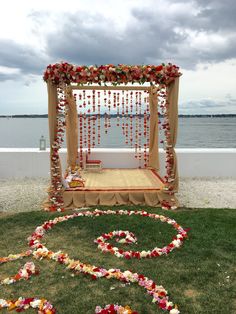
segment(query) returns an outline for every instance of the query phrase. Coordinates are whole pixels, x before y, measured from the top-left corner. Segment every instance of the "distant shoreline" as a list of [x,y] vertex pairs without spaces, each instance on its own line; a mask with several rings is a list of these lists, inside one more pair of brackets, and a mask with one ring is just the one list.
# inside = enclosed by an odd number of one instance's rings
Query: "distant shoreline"
[[[178,117],[183,118],[206,118],[221,118],[232,117],[236,117],[236,114],[199,114],[187,115],[179,114]],[[0,118],[38,118],[48,118],[48,114],[25,114],[21,115],[0,115]],[[117,114],[112,114],[109,116],[113,117],[117,117]],[[101,117],[103,117],[106,115],[102,114],[101,113]]]

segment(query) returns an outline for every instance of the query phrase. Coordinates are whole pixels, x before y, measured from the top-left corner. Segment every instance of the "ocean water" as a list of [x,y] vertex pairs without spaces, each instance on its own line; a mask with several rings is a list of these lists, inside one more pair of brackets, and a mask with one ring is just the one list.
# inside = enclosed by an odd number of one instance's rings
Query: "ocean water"
[[[189,118],[179,118],[177,147],[182,148],[236,148],[236,117],[222,117],[218,118],[214,117],[211,118],[207,117],[193,117]],[[48,122],[47,118],[0,118],[0,147],[19,148],[39,147],[39,140],[42,134],[46,139],[47,147],[49,147],[48,128]],[[120,148],[131,147],[126,145],[124,136],[123,136],[121,127],[116,127],[116,118],[111,118],[111,123],[112,127],[108,130],[108,134],[105,134],[103,124],[103,119],[101,119],[101,144],[95,147]]]

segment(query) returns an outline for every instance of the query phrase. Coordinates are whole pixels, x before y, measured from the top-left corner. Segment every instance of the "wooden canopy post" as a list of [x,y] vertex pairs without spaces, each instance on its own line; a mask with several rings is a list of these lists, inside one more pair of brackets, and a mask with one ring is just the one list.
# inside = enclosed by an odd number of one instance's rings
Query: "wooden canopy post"
[[176,140],[177,142],[178,120],[178,104],[179,82],[179,78],[177,77],[167,86],[168,102],[168,116],[170,132],[169,139],[169,144],[167,148],[167,152],[169,161],[170,169],[170,180],[169,184],[171,188],[172,193],[177,192],[178,192],[179,181],[178,172],[177,162],[177,158],[175,150]]
[[56,147],[58,136],[58,100],[57,85],[56,85],[49,81],[47,82],[48,96],[48,118],[49,126],[50,148],[50,165],[51,183],[48,192],[49,196],[47,201],[43,205],[45,210],[56,211],[60,211],[63,205],[62,177],[62,173],[58,147]]
[[76,101],[73,94],[72,90],[69,88],[66,89],[66,96],[68,104],[67,108],[66,121],[66,131],[67,153],[67,166],[72,168],[73,169],[75,168],[78,162],[78,117]]
[[150,122],[149,149],[149,162],[148,166],[157,170],[159,169],[159,163],[158,142],[158,118],[157,97],[157,89],[154,85],[150,87],[149,97],[150,117]]

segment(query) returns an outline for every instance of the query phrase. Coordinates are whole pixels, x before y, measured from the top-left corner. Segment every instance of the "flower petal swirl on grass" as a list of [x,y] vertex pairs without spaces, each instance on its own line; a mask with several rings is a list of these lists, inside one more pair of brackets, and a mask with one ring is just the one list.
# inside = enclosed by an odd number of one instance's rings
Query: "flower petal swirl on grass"
[[30,308],[37,309],[38,309],[38,314],[55,314],[56,312],[55,308],[46,300],[45,299],[29,298],[23,298],[21,297],[14,301],[10,300],[0,299],[0,310],[5,308],[9,311],[16,310],[14,311],[21,312]]
[[0,285],[7,285],[15,283],[18,281],[23,280],[27,280],[33,275],[37,275],[39,274],[39,270],[36,268],[34,263],[32,262],[27,262],[18,272],[15,276],[10,277],[6,278],[5,279],[0,281]]
[[[170,253],[175,247],[179,247],[187,236],[187,231],[182,228],[176,221],[170,218],[160,215],[148,213],[144,211],[132,211],[120,210],[116,211],[110,210],[105,211],[99,210],[94,211],[76,212],[72,214],[55,218],[46,222],[35,230],[35,232],[28,239],[30,247],[35,250],[32,255],[38,259],[47,258],[58,262],[65,265],[70,270],[77,274],[81,273],[90,275],[94,280],[98,278],[116,279],[125,283],[136,283],[145,289],[149,295],[153,298],[152,302],[158,305],[161,309],[169,311],[172,314],[178,314],[179,312],[176,306],[171,302],[170,302],[166,291],[162,286],[158,285],[152,280],[141,274],[131,272],[127,270],[122,272],[120,269],[107,269],[84,263],[82,261],[71,259],[67,254],[60,251],[54,252],[48,249],[41,241],[45,232],[53,228],[58,223],[79,217],[97,217],[105,215],[124,215],[128,216],[135,215],[154,219],[158,219],[163,222],[170,224],[179,232],[170,244],[161,249],[161,254],[153,253],[143,254],[143,257],[155,257],[164,254]],[[140,256],[142,255],[141,251]]]
[[114,313],[123,314],[139,314],[136,312],[132,311],[130,307],[128,306],[123,307],[123,306],[115,304],[110,304],[108,305],[107,305],[103,308],[102,308],[99,306],[97,306],[95,310],[95,314],[116,314]]
[[[170,224],[177,230],[177,234],[170,244],[160,249],[155,247],[152,251],[119,251],[119,249],[113,247],[105,241],[115,236],[123,238],[120,241],[117,237],[117,242],[128,244],[136,243],[137,239],[132,232],[119,230],[104,234],[95,240],[103,251],[111,253],[119,257],[134,258],[155,257],[170,253],[175,248],[179,248],[187,236],[187,231],[180,226],[175,220],[161,215],[148,213],[145,211],[110,210],[104,211],[95,209],[95,211],[75,212],[70,215],[61,216],[45,222],[36,228],[32,235],[28,239],[31,250],[22,253],[0,258],[0,264],[16,260],[31,255],[37,259],[49,259],[65,265],[67,269],[77,274],[81,273],[90,275],[94,280],[98,278],[115,279],[127,284],[131,283],[135,283],[144,288],[148,294],[152,296],[152,302],[162,309],[167,311],[171,314],[180,314],[178,308],[169,299],[167,292],[163,286],[157,284],[152,280],[141,274],[135,273],[128,270],[122,271],[119,269],[106,269],[101,267],[83,263],[82,261],[71,259],[69,255],[60,251],[54,252],[48,249],[41,241],[47,231],[53,228],[56,224],[70,220],[79,217],[97,217],[107,215],[121,215],[130,216],[134,215],[149,218]],[[52,314],[56,313],[55,308],[46,299],[28,298],[21,298],[14,300],[10,300],[0,299],[0,310],[5,308],[9,310],[15,310],[19,312],[32,308],[37,309],[39,314]],[[38,271],[33,262],[27,262],[19,271],[15,276],[0,281],[2,285],[15,283],[20,280],[27,280],[33,275],[37,275]],[[128,306],[110,304],[102,308],[98,305],[95,310],[95,314],[117,313],[122,314],[138,314]]]

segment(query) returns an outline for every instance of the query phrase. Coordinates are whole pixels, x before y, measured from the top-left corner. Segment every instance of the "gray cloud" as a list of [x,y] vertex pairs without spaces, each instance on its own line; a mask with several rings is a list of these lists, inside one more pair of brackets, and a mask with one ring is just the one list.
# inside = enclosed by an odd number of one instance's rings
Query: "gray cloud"
[[[191,2],[188,0],[173,0],[170,2],[174,2],[177,4],[186,4],[192,3],[193,7],[198,10],[197,15],[192,11],[188,12],[187,17],[186,15],[181,18],[182,25],[192,28],[192,29],[212,31],[226,30],[235,31],[236,29],[236,23],[235,19],[236,13],[236,0],[192,0]],[[181,14],[178,16],[181,17]]]
[[[176,63],[185,68],[193,68],[199,63],[209,63],[222,61],[236,57],[236,23],[233,18],[236,6],[233,0],[229,0],[225,2],[215,1],[197,1],[193,2],[192,11],[182,1],[178,1],[178,6],[172,11],[163,11],[161,7],[147,9],[135,8],[131,10],[131,17],[130,21],[122,31],[118,30],[115,25],[111,20],[100,15],[91,15],[87,13],[79,14],[67,14],[64,18],[57,31],[48,35],[47,40],[48,54],[55,60],[65,59],[77,64],[84,64],[125,63],[134,64],[157,63],[170,61]],[[198,41],[195,40],[198,35]],[[227,6],[229,2],[231,6]]]
[[19,77],[19,74],[13,74],[15,75],[6,73],[0,73],[0,81],[4,81],[11,80],[16,78],[16,76]]
[[[177,64],[184,68],[193,68],[200,63],[209,63],[225,61],[236,57],[236,0],[195,0],[191,1],[183,0],[168,0],[169,9],[162,8],[162,2],[150,1],[150,8],[133,7],[130,11],[130,18],[126,25],[120,30],[109,16],[86,12],[64,13],[62,17],[58,14],[44,11],[34,11],[27,17],[33,21],[32,34],[44,39],[44,51],[37,51],[31,47],[19,44],[11,40],[0,40],[0,65],[11,68],[18,68],[20,71],[19,75],[41,75],[46,65],[64,60],[77,64],[104,64],[109,63],[146,64],[151,63],[156,64],[169,61]],[[54,30],[45,30],[42,26],[48,21],[55,24]],[[5,74],[0,74],[0,80],[4,80],[17,77],[17,75]]]
[[186,102],[180,103],[179,108],[179,113],[182,114],[196,114],[200,113],[205,114],[211,114],[224,113],[226,114],[235,113],[236,99],[230,98],[226,95],[226,96],[224,100],[220,99],[218,100],[208,99],[190,100]]
[[0,39],[0,44],[1,48],[0,53],[0,66],[6,67],[10,69],[19,69],[19,73],[15,74],[10,74],[0,73],[0,80],[15,79],[25,74],[34,74],[36,75],[43,72],[43,70],[45,67],[45,59],[40,52],[36,51],[31,47],[17,43],[12,40]]
[[[183,40],[185,36],[178,34],[171,28],[161,20],[156,20],[151,12],[142,12],[139,10],[132,10],[132,24],[128,24],[123,32],[117,30],[113,22],[100,15],[89,15],[82,14],[83,18],[78,18],[78,14],[68,14],[64,19],[64,23],[56,33],[51,33],[47,38],[48,54],[56,60],[64,59],[69,60],[74,63],[81,64],[125,63],[132,64],[159,63],[171,59],[171,56],[177,54],[177,48],[173,43]],[[90,22],[88,27],[86,22],[88,19]]]

